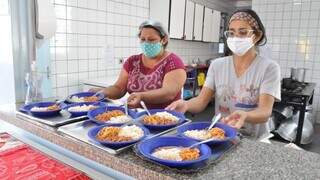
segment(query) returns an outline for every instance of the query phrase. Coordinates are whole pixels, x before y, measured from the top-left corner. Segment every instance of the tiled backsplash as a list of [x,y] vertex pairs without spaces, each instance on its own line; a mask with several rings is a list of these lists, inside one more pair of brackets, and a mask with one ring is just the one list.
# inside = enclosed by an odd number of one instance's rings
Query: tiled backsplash
[[319,86],[320,82],[320,60],[319,62],[320,53],[320,0],[253,0],[252,7],[259,15],[266,28],[268,41],[268,45],[272,52],[272,58],[280,64],[282,76],[285,77],[290,77],[290,67],[303,67],[308,68],[306,79],[308,81],[314,82],[318,84],[316,88],[313,107],[318,122],[320,122],[320,90]]
[[[138,27],[143,21],[149,18],[149,0],[52,0],[57,16],[57,31],[55,36],[51,39],[50,43],[53,90],[53,94],[60,97],[64,97],[69,94],[80,90],[81,86],[80,81],[84,79],[91,79],[118,74],[122,66],[118,59],[125,59],[131,55],[136,54],[140,52],[139,42],[137,37]],[[170,40],[168,49],[177,54],[183,59],[186,64],[194,59],[199,58],[203,61],[209,58],[217,56],[217,44],[185,41],[177,40]],[[200,3],[221,11],[230,11],[231,7],[218,0],[211,1],[205,0],[196,0],[195,2]]]

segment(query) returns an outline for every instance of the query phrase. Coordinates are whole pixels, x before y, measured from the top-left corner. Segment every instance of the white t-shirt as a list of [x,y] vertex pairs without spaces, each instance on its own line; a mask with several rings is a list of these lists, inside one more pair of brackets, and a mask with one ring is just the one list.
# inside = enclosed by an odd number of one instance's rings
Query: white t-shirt
[[[243,75],[239,77],[236,75],[232,56],[225,57],[216,59],[217,60],[212,61],[209,68],[204,86],[215,91],[215,111],[216,113],[220,112],[224,117],[237,110],[251,111],[258,107],[259,96],[262,94],[268,94],[276,98],[276,100],[280,100],[281,96],[280,94],[281,90],[280,79],[281,78],[279,65],[276,62],[258,55]],[[254,124],[246,123],[243,129],[245,132],[255,137],[259,137],[268,131],[266,123],[258,124]]]

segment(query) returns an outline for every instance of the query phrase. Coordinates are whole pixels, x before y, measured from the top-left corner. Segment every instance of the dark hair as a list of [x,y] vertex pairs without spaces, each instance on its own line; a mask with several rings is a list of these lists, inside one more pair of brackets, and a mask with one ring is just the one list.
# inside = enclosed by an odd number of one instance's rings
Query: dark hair
[[[258,24],[259,28],[259,29],[254,28],[256,27],[252,27],[254,31],[255,35],[257,35],[261,36],[259,40],[257,41],[256,45],[258,46],[262,46],[266,44],[267,42],[266,31],[264,25],[263,25],[261,20],[255,11],[250,9],[241,9],[232,13],[232,14],[229,19],[236,13],[240,12],[244,12],[248,14],[254,18]],[[225,41],[225,47],[227,47],[226,50],[226,54],[230,54],[231,51],[230,50]],[[230,23],[229,21],[228,25],[228,27]]]
[[[138,36],[139,38],[141,34],[141,32],[143,29],[144,28],[151,28],[155,30],[155,32],[156,30],[161,39],[164,39],[162,38],[168,37],[168,32],[165,29],[165,28],[160,22],[152,20],[146,20],[148,21],[144,21],[139,27],[139,31]],[[169,38],[168,39],[168,41],[163,45],[164,49],[166,48],[168,44]]]

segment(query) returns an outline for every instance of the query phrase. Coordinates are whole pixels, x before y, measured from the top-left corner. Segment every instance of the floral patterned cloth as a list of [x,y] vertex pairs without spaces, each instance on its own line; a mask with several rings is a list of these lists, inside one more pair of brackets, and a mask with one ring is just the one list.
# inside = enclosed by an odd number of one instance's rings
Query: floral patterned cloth
[[[132,56],[128,58],[124,64],[124,69],[128,72],[129,76],[127,87],[127,92],[131,93],[134,92],[143,92],[158,89],[162,87],[163,82],[165,75],[171,71],[178,69],[184,69],[185,67],[182,61],[178,56],[173,53],[170,53],[165,57],[157,64],[152,68],[148,68],[143,65],[142,58],[142,54]],[[150,103],[146,104],[148,108],[164,108],[172,102],[181,98],[181,92],[179,92],[173,101],[168,102],[160,104],[152,104]]]

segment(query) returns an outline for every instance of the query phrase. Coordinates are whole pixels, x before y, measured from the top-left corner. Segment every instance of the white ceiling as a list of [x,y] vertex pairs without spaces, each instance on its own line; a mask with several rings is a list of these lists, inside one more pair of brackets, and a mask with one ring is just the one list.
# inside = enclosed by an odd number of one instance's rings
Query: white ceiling
[[225,0],[223,1],[228,1],[235,5],[236,7],[251,6],[252,0]]

